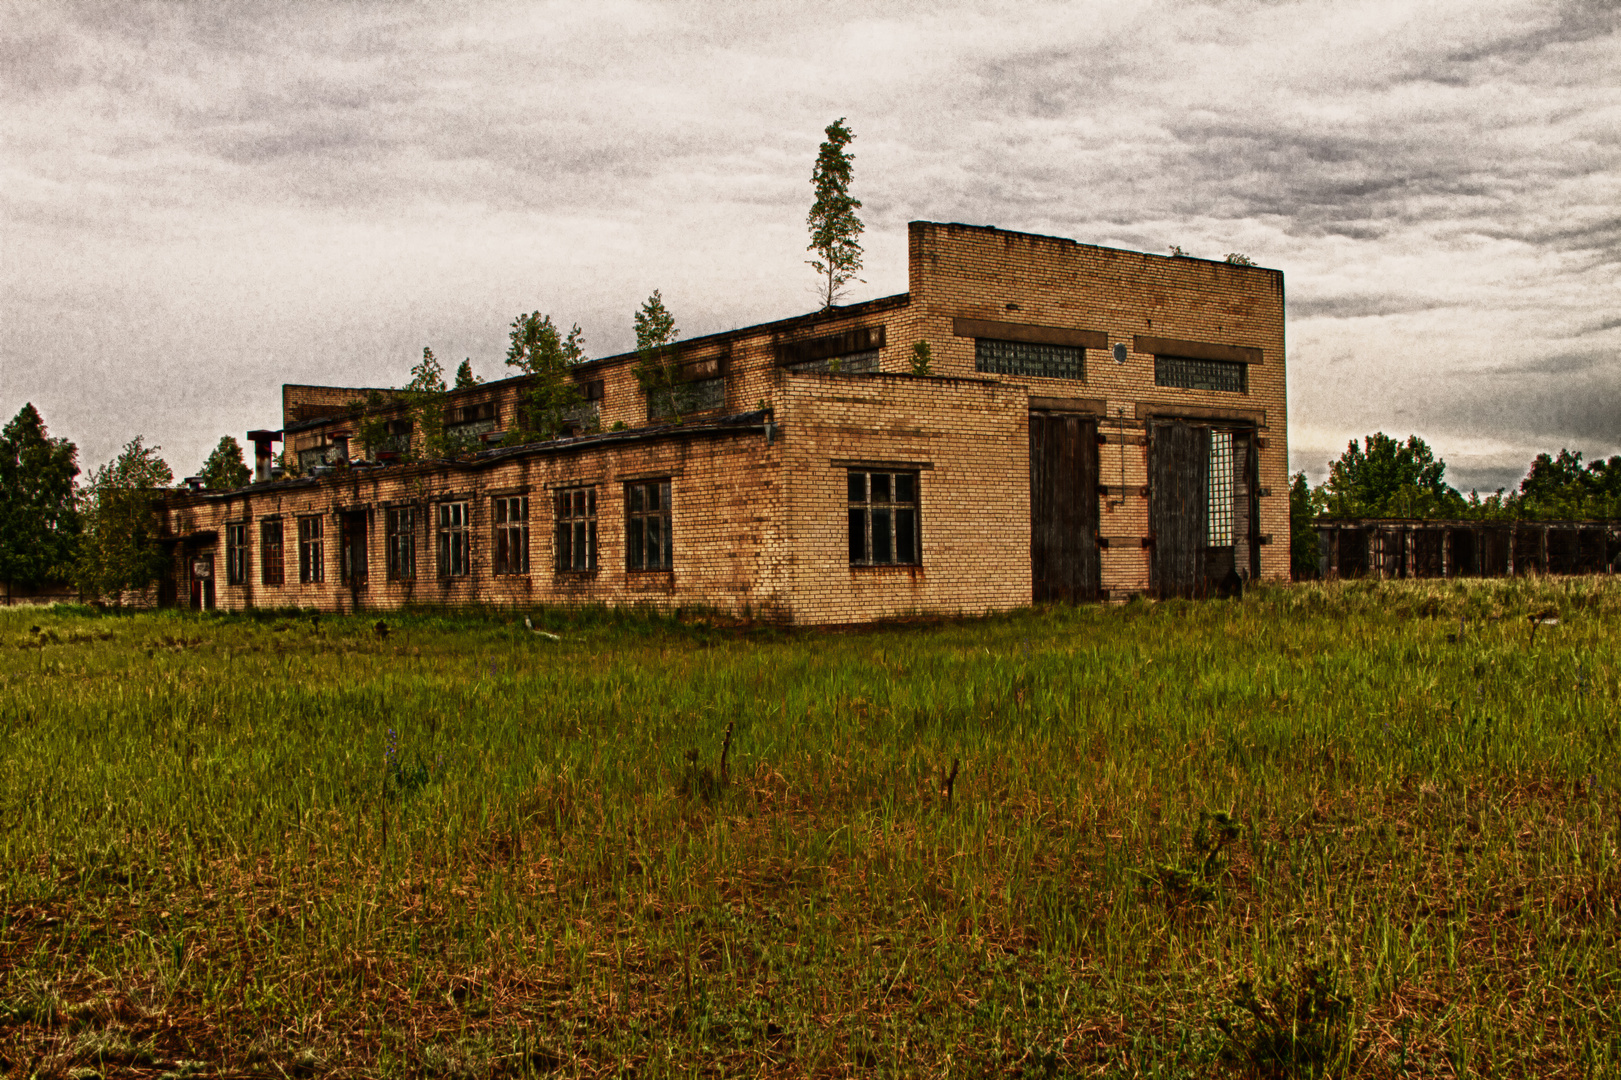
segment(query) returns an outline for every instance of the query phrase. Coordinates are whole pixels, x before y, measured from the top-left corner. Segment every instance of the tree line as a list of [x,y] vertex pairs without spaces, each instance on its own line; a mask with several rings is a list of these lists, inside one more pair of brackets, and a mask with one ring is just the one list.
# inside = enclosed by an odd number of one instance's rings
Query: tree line
[[1330,465],[1327,480],[1313,488],[1302,471],[1292,476],[1290,492],[1292,565],[1295,578],[1312,577],[1318,572],[1318,539],[1315,524],[1320,517],[1490,521],[1539,520],[1588,520],[1621,518],[1621,455],[1584,462],[1582,453],[1563,448],[1556,454],[1538,453],[1515,491],[1500,489],[1483,497],[1473,489],[1467,496],[1445,481],[1446,465],[1418,435],[1410,435],[1405,443],[1380,432],[1349,443],[1346,451]]

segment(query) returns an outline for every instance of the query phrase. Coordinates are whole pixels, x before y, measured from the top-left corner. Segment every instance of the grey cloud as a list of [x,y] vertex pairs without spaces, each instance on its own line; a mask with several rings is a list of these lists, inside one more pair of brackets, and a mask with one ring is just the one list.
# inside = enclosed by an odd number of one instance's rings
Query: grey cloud
[[1410,295],[1409,294],[1346,294],[1294,297],[1289,300],[1289,314],[1292,319],[1318,318],[1347,319],[1374,317],[1434,310],[1458,305]]

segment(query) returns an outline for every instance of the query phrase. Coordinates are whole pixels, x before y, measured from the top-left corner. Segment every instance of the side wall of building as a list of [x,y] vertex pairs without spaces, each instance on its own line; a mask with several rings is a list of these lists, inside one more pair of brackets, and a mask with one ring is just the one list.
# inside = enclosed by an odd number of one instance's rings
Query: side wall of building
[[[778,394],[784,404],[783,459],[788,495],[785,531],[791,539],[785,572],[796,621],[819,623],[857,622],[916,614],[976,614],[1028,605],[1031,599],[1027,394],[1021,388],[978,378],[939,378],[893,375],[782,374]],[[850,555],[847,480],[853,469],[917,474],[921,557],[919,565],[855,566]]]
[[[224,496],[178,497],[168,507],[168,534],[175,539],[175,600],[187,604],[192,560],[206,555],[213,564],[215,607],[307,607],[325,610],[388,609],[406,605],[648,604],[661,608],[692,606],[770,616],[784,605],[781,574],[781,452],[756,429],[733,433],[684,436],[514,456],[498,463],[460,467],[404,466],[349,470],[332,476],[257,487]],[[633,571],[627,567],[626,486],[634,481],[670,481],[674,543],[670,570]],[[587,573],[557,571],[554,500],[561,489],[595,490],[596,571]],[[518,497],[528,499],[528,573],[494,574],[496,499]],[[437,562],[438,507],[466,503],[469,557],[466,575],[440,577]],[[390,580],[386,540],[389,509],[412,508],[416,575],[410,580]],[[366,576],[364,584],[344,580],[342,557],[345,527],[364,521]],[[300,581],[299,521],[319,521],[321,582]],[[262,522],[282,522],[282,585],[264,584]],[[241,585],[228,582],[228,525],[247,524],[248,573]]]

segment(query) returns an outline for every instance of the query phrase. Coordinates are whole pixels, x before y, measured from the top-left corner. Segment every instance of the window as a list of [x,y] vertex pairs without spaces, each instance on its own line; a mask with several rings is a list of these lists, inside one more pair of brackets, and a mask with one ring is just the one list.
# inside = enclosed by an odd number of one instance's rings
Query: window
[[1208,479],[1207,545],[1213,547],[1228,547],[1234,544],[1233,491],[1233,436],[1231,431],[1211,431]]
[[1077,346],[980,339],[975,340],[975,363],[976,371],[1019,376],[1085,380],[1084,350]]
[[318,516],[298,518],[299,540],[300,582],[304,584],[317,584],[324,581],[323,520]]
[[387,569],[388,580],[413,580],[415,575],[414,508],[406,506],[387,508],[385,523],[385,538]]
[[793,372],[810,373],[867,374],[874,374],[880,371],[879,350],[873,349],[833,357],[790,363],[789,367]]
[[677,383],[667,387],[658,387],[648,391],[649,420],[721,408],[725,405],[725,380],[724,376]]
[[494,502],[494,549],[493,570],[494,574],[527,574],[529,570],[528,499],[523,496],[497,498]]
[[597,531],[595,489],[591,487],[559,491],[556,495],[556,516],[555,569],[559,572],[587,572],[596,570]]
[[438,504],[437,555],[438,575],[441,579],[469,575],[469,561],[468,502],[453,502]]
[[626,486],[627,564],[630,570],[667,570],[671,568],[671,483],[668,479],[631,483]]
[[247,536],[248,528],[247,524],[226,524],[226,547],[227,579],[228,585],[241,585],[247,583],[248,567]]
[[261,545],[260,549],[261,579],[262,584],[268,586],[279,586],[284,584],[283,522],[279,519],[261,520]]
[[849,557],[851,565],[920,564],[918,497],[918,475],[914,472],[873,472],[852,469],[848,474]]
[[1228,361],[1196,359],[1171,356],[1155,356],[1155,382],[1157,386],[1209,391],[1247,393],[1247,364]]

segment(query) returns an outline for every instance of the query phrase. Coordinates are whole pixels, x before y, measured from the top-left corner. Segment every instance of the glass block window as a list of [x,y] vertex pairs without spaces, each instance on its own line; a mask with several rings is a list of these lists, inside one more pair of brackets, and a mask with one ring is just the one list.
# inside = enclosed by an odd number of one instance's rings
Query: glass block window
[[267,586],[279,586],[284,584],[284,572],[283,523],[279,518],[261,521],[261,540],[260,549],[261,583]]
[[1233,434],[1225,431],[1212,431],[1210,438],[1210,453],[1208,477],[1208,545],[1214,547],[1229,547],[1233,545],[1234,461]]
[[470,543],[468,503],[464,502],[439,503],[437,510],[437,568],[440,579],[469,575],[470,571]]
[[555,569],[559,572],[588,572],[596,570],[597,532],[595,487],[559,491],[556,495],[555,540]]
[[851,565],[871,565],[918,564],[920,559],[918,500],[918,475],[914,472],[881,472],[850,470],[847,481],[848,493],[849,559]]
[[649,419],[653,420],[722,408],[725,404],[725,377],[720,377],[697,380],[651,390],[648,394]]
[[1166,356],[1155,356],[1155,382],[1157,386],[1196,390],[1241,393],[1247,393],[1247,365],[1235,362]]
[[862,374],[874,374],[880,372],[879,359],[879,350],[874,349],[840,356],[800,362],[790,365],[790,370],[797,372],[812,373]]
[[528,498],[523,496],[497,498],[494,502],[494,547],[493,570],[494,574],[520,575],[529,573]]
[[1081,347],[986,339],[975,339],[975,369],[980,372],[1021,376],[1084,380],[1084,351]]
[[411,580],[415,578],[414,508],[406,506],[387,508],[385,522],[385,542],[388,580]]
[[671,482],[667,480],[633,482],[626,485],[627,563],[629,570],[667,570],[672,568],[671,534],[672,521],[671,500]]

